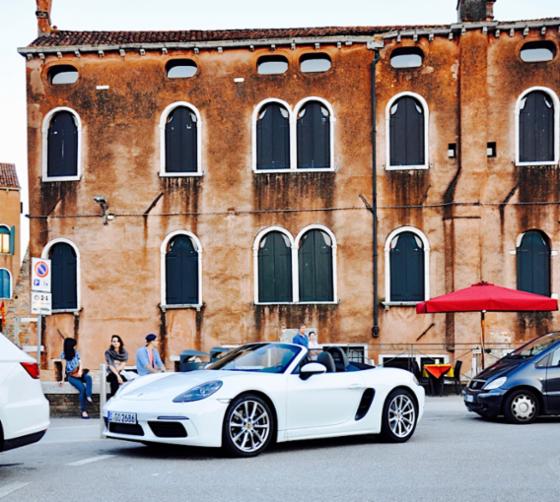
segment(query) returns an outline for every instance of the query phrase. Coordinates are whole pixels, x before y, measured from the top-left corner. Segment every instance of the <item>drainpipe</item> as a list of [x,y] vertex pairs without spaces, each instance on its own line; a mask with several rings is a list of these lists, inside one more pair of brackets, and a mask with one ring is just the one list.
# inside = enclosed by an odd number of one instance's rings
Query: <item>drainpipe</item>
[[376,122],[376,109],[377,105],[376,98],[376,66],[380,58],[379,49],[382,44],[374,42],[367,45],[374,50],[374,57],[371,63],[370,70],[371,79],[370,83],[372,122],[371,133],[372,155],[372,231],[373,252],[372,254],[373,262],[373,320],[372,337],[375,338],[379,337],[379,332],[378,271],[378,258],[377,219],[377,170],[376,137],[377,133]]

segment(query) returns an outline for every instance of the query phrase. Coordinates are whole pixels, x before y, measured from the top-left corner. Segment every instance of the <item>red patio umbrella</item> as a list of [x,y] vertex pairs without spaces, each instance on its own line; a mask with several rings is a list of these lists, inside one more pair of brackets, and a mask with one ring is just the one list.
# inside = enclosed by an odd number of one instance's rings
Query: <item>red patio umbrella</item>
[[503,287],[485,282],[480,282],[469,287],[436,297],[416,305],[416,313],[481,312],[481,333],[482,365],[484,369],[485,321],[485,315],[486,311],[501,312],[538,311],[558,311],[558,304],[557,300],[549,297]]

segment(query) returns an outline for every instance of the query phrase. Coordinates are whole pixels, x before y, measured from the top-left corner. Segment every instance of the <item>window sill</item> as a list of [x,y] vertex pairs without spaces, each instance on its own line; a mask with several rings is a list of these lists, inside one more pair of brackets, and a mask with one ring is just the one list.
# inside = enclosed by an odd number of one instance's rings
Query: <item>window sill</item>
[[383,301],[382,304],[385,308],[396,307],[414,307],[418,304],[423,302],[421,301]]
[[533,166],[537,167],[542,166],[558,166],[558,161],[541,161],[521,162],[517,161],[516,160],[515,165],[521,167],[526,166],[527,167]]
[[202,172],[161,172],[160,171],[159,176],[165,178],[187,177],[201,177],[205,174]]
[[51,314],[67,313],[71,313],[78,316],[81,309],[80,308],[76,308],[74,309],[55,309],[51,310]]
[[60,177],[44,177],[42,178],[42,182],[51,182],[70,181],[79,181],[81,180],[81,176],[62,176]]
[[334,301],[319,301],[297,302],[254,302],[254,306],[264,306],[285,305],[319,305],[323,304],[328,305],[338,305],[340,302],[340,300],[336,300]]
[[303,169],[257,169],[253,168],[254,174],[274,174],[281,173],[279,174],[288,173],[306,173],[329,172],[335,172],[338,170],[335,168],[321,168],[313,169],[309,168]]
[[427,164],[423,165],[419,165],[393,166],[390,165],[385,168],[386,170],[390,171],[417,170],[424,170],[429,169],[430,166]]
[[169,305],[165,304],[160,304],[160,309],[165,312],[167,310],[193,309],[200,311],[203,305],[202,303],[198,304],[173,304]]

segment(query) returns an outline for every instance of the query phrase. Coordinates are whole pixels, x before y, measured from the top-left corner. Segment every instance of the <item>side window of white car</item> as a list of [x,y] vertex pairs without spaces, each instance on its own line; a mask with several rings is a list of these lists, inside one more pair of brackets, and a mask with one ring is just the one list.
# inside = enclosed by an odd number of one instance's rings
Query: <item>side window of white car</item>
[[558,348],[552,355],[549,367],[556,367],[560,366],[560,348]]

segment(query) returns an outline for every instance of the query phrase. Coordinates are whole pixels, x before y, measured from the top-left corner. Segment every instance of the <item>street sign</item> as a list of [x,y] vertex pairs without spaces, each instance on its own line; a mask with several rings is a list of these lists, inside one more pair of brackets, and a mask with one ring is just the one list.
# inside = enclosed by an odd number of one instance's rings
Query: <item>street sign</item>
[[32,314],[45,315],[51,315],[52,296],[51,293],[32,291],[31,296],[32,300],[31,305],[31,310]]
[[31,290],[33,291],[51,293],[51,261],[48,259],[32,258],[32,267]]

